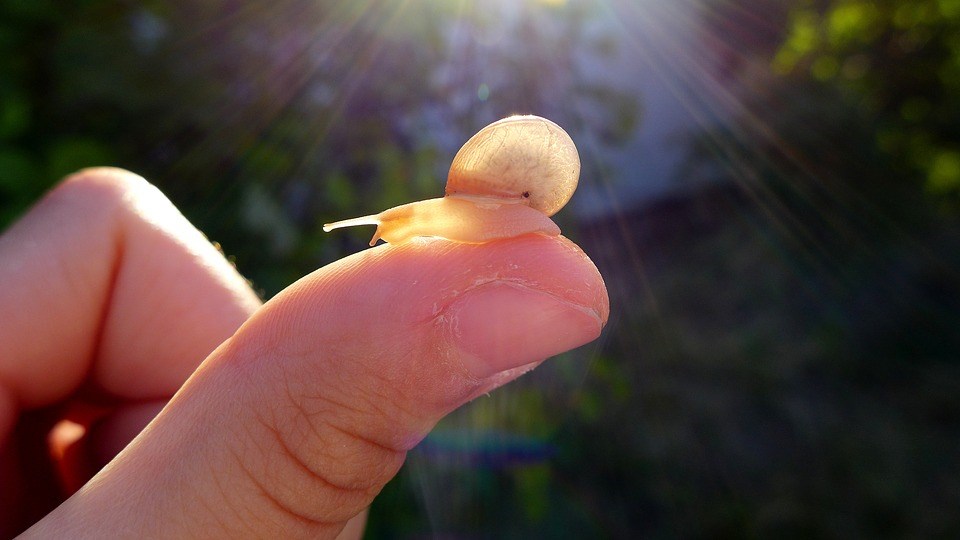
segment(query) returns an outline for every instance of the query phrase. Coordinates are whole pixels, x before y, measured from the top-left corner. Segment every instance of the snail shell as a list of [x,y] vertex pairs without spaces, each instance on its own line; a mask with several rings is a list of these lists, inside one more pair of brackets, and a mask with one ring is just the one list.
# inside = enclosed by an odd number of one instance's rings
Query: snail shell
[[419,236],[437,236],[460,242],[479,243],[531,233],[559,235],[559,228],[549,218],[569,201],[578,185],[580,162],[575,145],[567,133],[555,123],[537,116],[511,116],[488,125],[467,141],[455,156],[450,169],[444,197],[402,205],[374,215],[350,219],[324,225],[324,231],[355,225],[378,225],[370,246],[380,239],[394,244]]
[[467,195],[516,199],[548,216],[552,216],[569,201],[577,187],[580,170],[580,162],[576,147],[569,135],[554,122],[537,116],[511,116],[488,125],[467,141],[453,159],[446,186],[446,195]]

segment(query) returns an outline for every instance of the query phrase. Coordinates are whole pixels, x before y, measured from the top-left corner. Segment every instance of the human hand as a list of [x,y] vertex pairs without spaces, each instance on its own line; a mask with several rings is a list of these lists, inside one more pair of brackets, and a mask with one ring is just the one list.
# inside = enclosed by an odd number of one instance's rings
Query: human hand
[[[406,454],[440,418],[462,404],[521,375],[546,358],[595,339],[608,318],[608,301],[603,281],[591,261],[566,238],[529,235],[477,246],[429,239],[377,247],[340,260],[306,276],[263,305],[223,256],[154,188],[135,175],[114,169],[89,169],[66,180],[0,238],[0,443],[0,527],[13,534],[40,518],[24,537],[334,537],[367,506],[398,470]],[[46,433],[65,413],[89,428],[75,442],[65,430]],[[46,471],[55,469],[68,487],[83,487],[43,519],[62,489]],[[358,535],[363,525],[356,521],[345,533]]]

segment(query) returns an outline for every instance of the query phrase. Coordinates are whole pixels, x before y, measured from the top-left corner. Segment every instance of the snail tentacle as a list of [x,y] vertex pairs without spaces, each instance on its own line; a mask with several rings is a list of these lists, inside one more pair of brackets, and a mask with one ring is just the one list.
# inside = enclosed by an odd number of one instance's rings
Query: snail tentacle
[[332,223],[328,223],[323,225],[324,232],[329,232],[335,229],[354,226],[367,225],[379,225],[380,221],[379,214],[377,215],[371,215],[337,221]]

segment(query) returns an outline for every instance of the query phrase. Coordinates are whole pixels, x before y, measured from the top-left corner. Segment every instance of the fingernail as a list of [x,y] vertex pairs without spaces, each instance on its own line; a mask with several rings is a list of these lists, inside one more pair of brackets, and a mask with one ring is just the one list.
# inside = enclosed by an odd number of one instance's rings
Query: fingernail
[[590,308],[579,306],[547,293],[508,283],[489,283],[471,290],[447,308],[445,320],[463,355],[466,367],[475,377],[484,377],[544,359],[587,343],[599,336],[602,325],[596,312]]

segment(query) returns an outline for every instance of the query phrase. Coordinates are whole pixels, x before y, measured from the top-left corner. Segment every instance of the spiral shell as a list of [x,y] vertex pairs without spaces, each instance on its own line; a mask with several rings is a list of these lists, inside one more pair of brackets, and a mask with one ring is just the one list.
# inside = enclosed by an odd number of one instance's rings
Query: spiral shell
[[574,143],[568,134],[554,122],[540,116],[509,116],[485,127],[467,141],[454,157],[448,176],[445,195],[516,200],[549,216],[553,215],[569,201],[577,187],[580,170],[580,159]]

